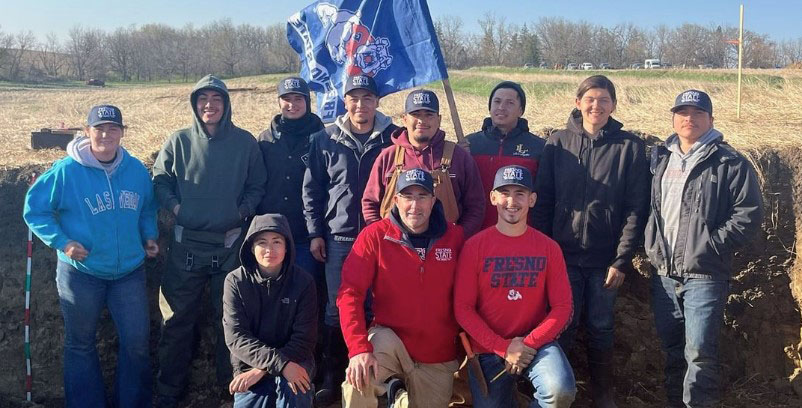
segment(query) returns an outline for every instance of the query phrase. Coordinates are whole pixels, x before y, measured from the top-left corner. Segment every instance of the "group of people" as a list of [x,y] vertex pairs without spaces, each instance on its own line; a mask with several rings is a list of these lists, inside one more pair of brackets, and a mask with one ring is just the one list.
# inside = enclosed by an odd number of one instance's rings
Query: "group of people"
[[170,238],[158,297],[162,320],[155,390],[158,407],[176,407],[187,386],[200,311],[207,286],[214,323],[216,380],[234,396],[234,407],[321,407],[340,400],[345,407],[376,407],[382,394],[390,407],[447,407],[453,396],[455,376],[466,352],[479,362],[456,380],[467,381],[475,407],[514,407],[519,380],[532,384],[532,407],[569,407],[577,394],[573,369],[566,355],[580,326],[585,330],[593,406],[614,408],[614,305],[618,288],[633,269],[632,258],[643,242],[654,271],[651,281],[652,309],[665,356],[665,388],[669,407],[703,407],[718,402],[721,376],[718,360],[718,346],[734,251],[752,238],[762,222],[762,195],[753,167],[714,129],[711,97],[699,90],[682,91],[670,109],[675,132],[647,158],[644,142],[611,117],[617,104],[615,85],[601,74],[582,80],[566,128],[543,139],[531,133],[524,115],[527,94],[519,84],[504,80],[491,91],[483,127],[460,144],[446,140],[436,93],[420,89],[408,93],[400,127],[379,111],[380,97],[372,76],[348,76],[342,90],[346,113],[326,127],[311,110],[310,89],[303,79],[291,76],[277,83],[279,112],[258,139],[233,124],[231,103],[225,83],[210,75],[198,81],[190,96],[194,124],[169,136],[153,164],[153,176],[119,144],[125,132],[121,110],[109,104],[91,108],[85,134],[69,143],[67,156],[38,178],[26,196],[24,219],[38,237],[59,254],[56,278],[64,322],[64,383],[66,406],[103,407],[106,401],[94,336],[101,311],[107,306],[121,338],[113,404],[122,407],[149,407],[153,398],[144,258],[158,255],[157,207],[171,215]]

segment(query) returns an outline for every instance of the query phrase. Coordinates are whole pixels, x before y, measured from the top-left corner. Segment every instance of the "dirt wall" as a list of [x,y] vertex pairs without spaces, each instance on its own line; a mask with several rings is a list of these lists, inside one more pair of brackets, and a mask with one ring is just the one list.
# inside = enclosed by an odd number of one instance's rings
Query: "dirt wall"
[[[801,247],[797,240],[802,227],[802,153],[797,149],[761,150],[750,152],[763,181],[767,213],[762,234],[754,243],[737,254],[735,272],[727,308],[722,354],[726,372],[726,403],[730,407],[772,406],[802,406],[802,366],[800,362],[802,318],[800,307],[802,296],[802,263],[798,257]],[[0,366],[0,407],[31,405],[23,402],[25,370],[23,347],[24,281],[25,277],[27,229],[21,218],[22,207],[31,172],[44,170],[42,165],[11,169],[0,169]],[[621,291],[617,307],[616,347],[617,387],[622,405],[631,407],[660,406],[664,402],[662,388],[662,358],[649,304],[648,264],[639,259],[641,275],[629,276]],[[63,330],[55,282],[55,253],[35,239],[33,261],[31,342],[34,402],[46,406],[60,406],[63,398],[61,357]],[[190,390],[185,405],[196,407],[217,407],[226,400],[212,390],[213,376],[211,363],[210,333],[203,334],[192,370]],[[104,376],[110,388],[115,363],[116,337],[109,315],[105,312],[98,334]],[[159,321],[157,298],[161,259],[147,263],[151,324],[152,356],[155,370],[155,352]],[[585,390],[586,372],[578,369],[580,396],[577,406],[582,406],[587,402]],[[582,352],[573,354],[579,366],[585,365]]]

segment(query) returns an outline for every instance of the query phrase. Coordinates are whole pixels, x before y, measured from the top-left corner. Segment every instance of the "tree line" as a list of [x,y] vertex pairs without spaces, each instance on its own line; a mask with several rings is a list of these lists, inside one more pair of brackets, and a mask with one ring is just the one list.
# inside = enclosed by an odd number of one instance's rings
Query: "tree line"
[[87,80],[91,78],[104,80],[131,81],[152,81],[159,80],[194,81],[197,77],[210,73],[230,77],[292,71],[298,71],[299,59],[286,40],[286,24],[279,23],[263,27],[246,24],[234,25],[229,18],[212,22],[199,27],[189,24],[179,29],[162,24],[122,27],[110,32],[78,25],[72,27],[63,40],[51,33],[39,41],[30,30],[13,34],[0,31],[0,79],[19,81],[46,81],[62,79]]
[[[576,22],[557,17],[547,17],[528,24],[509,24],[504,17],[489,13],[478,20],[479,32],[473,33],[466,32],[461,18],[453,16],[442,16],[435,21],[435,26],[447,66],[454,68],[466,68],[486,65],[525,66],[563,67],[570,63],[579,64],[589,62],[597,66],[605,62],[614,68],[625,68],[637,63],[642,66],[645,59],[656,58],[678,67],[695,68],[701,66],[720,68],[732,68],[737,66],[737,45],[727,41],[738,39],[738,28],[734,26],[687,24],[672,28],[665,25],[647,28],[628,23],[606,26],[582,21]],[[774,41],[766,35],[744,30],[743,65],[749,68],[770,68],[802,62],[802,38],[780,42]]]
[[[7,34],[0,26],[0,79],[18,81],[87,80],[91,78],[122,81],[189,81],[210,72],[227,77],[299,71],[299,58],[286,41],[286,24],[278,23],[262,27],[248,24],[234,25],[229,18],[197,27],[191,24],[178,28],[162,24],[123,27],[108,31],[76,25],[62,39],[52,33],[38,39],[30,30]],[[606,26],[582,21],[576,22],[556,17],[547,17],[528,24],[509,24],[504,17],[489,13],[478,20],[479,32],[467,32],[461,19],[454,16],[441,16],[435,20],[435,26],[446,63],[450,68],[459,69],[488,65],[561,67],[571,63],[607,64],[615,68],[625,68],[649,58],[657,58],[678,67],[699,67],[731,68],[737,66],[737,45],[727,42],[738,38],[738,28],[733,26],[686,24],[676,27],[660,26],[645,28],[629,23]],[[744,67],[769,68],[802,63],[802,38],[777,42],[765,35],[746,30],[744,34]]]

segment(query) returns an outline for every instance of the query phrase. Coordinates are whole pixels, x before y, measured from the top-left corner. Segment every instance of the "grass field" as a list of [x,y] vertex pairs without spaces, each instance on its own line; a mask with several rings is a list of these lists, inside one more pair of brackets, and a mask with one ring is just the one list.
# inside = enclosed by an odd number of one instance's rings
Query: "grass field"
[[[495,84],[505,79],[521,82],[528,95],[525,115],[534,131],[563,127],[574,102],[574,93],[579,82],[586,76],[597,73],[608,75],[618,87],[618,105],[614,117],[623,122],[626,129],[640,131],[663,138],[671,133],[670,108],[676,95],[686,88],[699,88],[711,94],[714,104],[715,125],[732,144],[740,148],[802,146],[802,72],[789,70],[747,71],[744,76],[742,119],[736,119],[736,75],[734,70],[675,70],[555,71],[549,70],[488,67],[450,73],[463,128],[468,133],[478,130],[487,112],[487,96]],[[77,82],[29,85],[0,82],[0,136],[5,142],[0,150],[0,167],[12,167],[24,164],[49,162],[64,155],[63,151],[33,151],[29,150],[30,132],[44,127],[79,126],[85,122],[85,115],[92,104],[111,103],[119,106],[129,127],[123,143],[135,156],[145,159],[159,149],[164,140],[173,130],[189,125],[191,118],[187,99],[193,83],[110,83],[104,88],[88,87]],[[255,134],[264,129],[277,110],[275,84],[283,74],[227,79],[228,88],[244,90],[231,92],[235,123]],[[385,113],[397,117],[401,112],[406,91],[383,98],[380,109]],[[453,127],[448,110],[443,107],[443,127],[453,138]],[[445,100],[441,85],[437,83],[429,85]]]

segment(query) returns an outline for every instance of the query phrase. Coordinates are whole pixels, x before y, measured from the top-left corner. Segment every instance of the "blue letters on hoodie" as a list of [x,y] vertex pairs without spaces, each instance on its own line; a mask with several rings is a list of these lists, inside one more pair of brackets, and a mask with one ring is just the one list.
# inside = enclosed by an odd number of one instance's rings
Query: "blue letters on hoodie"
[[[147,170],[142,163],[120,147],[114,162],[106,168],[91,154],[88,137],[80,137],[71,142],[68,148],[68,156],[58,161],[38,178],[26,195],[23,218],[35,234],[48,246],[57,250],[59,259],[72,265],[82,272],[104,279],[115,279],[133,271],[143,263],[145,255],[143,246],[146,240],[158,238],[156,215],[157,204],[154,198],[152,184]],[[80,263],[67,257],[62,251],[69,240],[78,241],[90,254]]]

